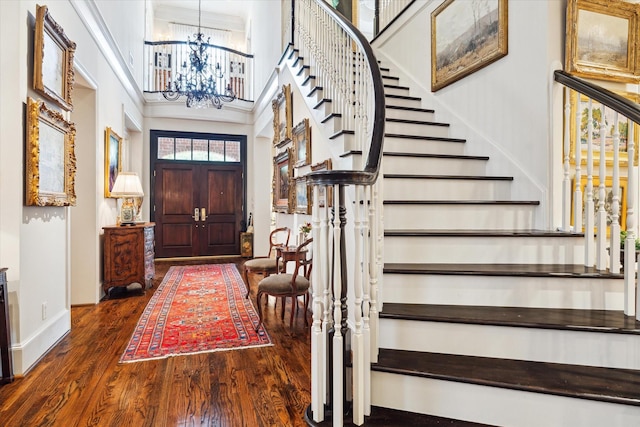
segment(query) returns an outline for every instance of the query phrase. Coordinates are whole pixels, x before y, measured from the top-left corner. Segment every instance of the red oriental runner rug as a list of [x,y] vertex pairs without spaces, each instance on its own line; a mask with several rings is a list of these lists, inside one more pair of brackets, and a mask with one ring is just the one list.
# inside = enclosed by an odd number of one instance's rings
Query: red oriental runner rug
[[212,265],[171,266],[162,282],[149,301],[119,362],[132,362],[164,358],[173,356],[271,345],[271,340],[263,326],[256,333],[255,328],[259,319],[250,298],[245,298],[246,288],[235,264],[210,264]]

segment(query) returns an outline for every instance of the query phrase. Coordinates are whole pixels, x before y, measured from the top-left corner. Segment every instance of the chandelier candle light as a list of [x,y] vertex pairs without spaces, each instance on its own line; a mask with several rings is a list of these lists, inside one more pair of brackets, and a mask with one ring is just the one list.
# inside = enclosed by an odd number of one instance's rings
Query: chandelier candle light
[[[205,36],[201,31],[201,0],[199,4],[198,31],[194,36],[195,40],[187,39],[188,46],[191,50],[189,57],[189,64],[185,61],[182,65],[183,73],[177,73],[177,78],[173,81],[169,82],[166,89],[163,93],[164,98],[171,101],[176,100],[182,96],[186,96],[186,107],[191,108],[201,108],[214,107],[218,109],[222,108],[222,102],[230,102],[237,98],[230,84],[224,85],[224,74],[218,61],[214,67],[208,63],[209,57],[208,51],[210,36],[205,40]],[[217,92],[219,85],[224,87],[224,93]]]

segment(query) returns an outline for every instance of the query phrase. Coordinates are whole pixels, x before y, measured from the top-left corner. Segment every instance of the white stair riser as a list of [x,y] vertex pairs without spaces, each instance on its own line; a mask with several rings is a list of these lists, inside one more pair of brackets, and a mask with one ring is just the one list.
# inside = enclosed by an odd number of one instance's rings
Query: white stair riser
[[386,152],[408,152],[434,154],[443,154],[460,155],[464,154],[465,147],[465,143],[439,140],[431,140],[391,137],[386,136],[384,140],[383,150]]
[[512,181],[471,180],[457,179],[435,179],[385,178],[384,183],[384,192],[387,198],[391,199],[412,200],[475,200],[479,199],[486,200],[504,200],[510,198]]
[[382,74],[383,84],[392,85],[399,85],[399,79],[395,78],[393,77],[395,76],[383,75]]
[[409,123],[391,122],[387,121],[385,124],[385,133],[422,136],[443,137],[449,137],[449,126],[444,126],[421,124]]
[[415,274],[384,273],[384,290],[385,302],[402,303],[453,305],[466,305],[518,307],[605,310],[623,310],[624,296],[623,281],[619,279],[595,278],[528,277],[469,275]]
[[384,217],[385,229],[391,230],[398,229],[409,229],[413,228],[420,229],[494,229],[499,230],[530,229],[534,228],[533,210],[537,207],[526,205],[403,205],[384,205]]
[[399,98],[386,96],[385,99],[386,104],[405,107],[418,108],[423,108],[422,105],[421,100],[413,98],[409,99]]
[[434,121],[435,117],[433,113],[422,111],[418,111],[406,110],[391,108],[387,108],[385,111],[385,117],[388,118],[400,119],[413,120],[430,121]]
[[323,125],[329,134],[333,134],[342,130],[342,117],[333,116],[323,123]]
[[[400,87],[401,88],[396,88],[384,87],[384,91],[385,95],[395,95],[406,96],[410,96],[410,92],[408,88]],[[397,83],[389,83],[385,82],[385,84],[397,85]]]
[[310,94],[312,88],[310,88],[309,92],[307,95],[311,104],[314,105],[318,103],[323,99],[324,95],[323,90],[321,89],[315,89],[312,94],[308,95]]
[[523,427],[564,427],[569,426],[592,427],[619,427],[636,425],[640,415],[640,407],[603,402],[587,399],[581,399],[458,382],[379,372],[373,371],[372,376],[372,405],[498,426]]
[[317,103],[312,104],[316,112],[317,111],[320,117],[325,117],[329,115],[333,112],[332,107],[332,102],[323,102],[318,106],[317,107]]
[[487,161],[483,160],[446,158],[420,157],[398,156],[385,155],[383,158],[384,168],[384,173],[398,174],[433,175],[454,175],[481,176],[486,174],[486,169]]
[[388,263],[459,263],[518,264],[523,263],[546,264],[580,264],[584,259],[584,240],[577,238],[530,237],[459,237],[441,236],[407,237],[385,236],[384,241],[384,261]]
[[389,319],[381,319],[379,341],[381,348],[498,358],[624,369],[640,369],[640,336],[631,334],[598,333],[591,331],[575,331],[522,327],[514,327]]

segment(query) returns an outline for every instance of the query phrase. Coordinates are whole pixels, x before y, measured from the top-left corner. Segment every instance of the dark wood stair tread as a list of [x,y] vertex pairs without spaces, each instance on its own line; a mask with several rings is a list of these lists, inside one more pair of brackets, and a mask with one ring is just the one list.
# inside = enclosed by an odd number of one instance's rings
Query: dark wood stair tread
[[408,124],[436,126],[445,127],[450,127],[449,123],[436,122],[417,120],[402,119],[390,118],[385,118],[386,123],[399,123]]
[[385,263],[383,271],[387,273],[408,274],[432,274],[455,275],[470,275],[530,277],[603,278],[601,277],[623,278],[623,274],[613,274],[606,271],[600,271],[593,267],[587,267],[583,265],[563,264],[481,264],[425,263]]
[[455,142],[465,143],[466,141],[465,139],[445,137],[440,137],[417,135],[400,134],[390,133],[385,133],[385,137],[392,138],[400,138],[418,140],[438,141]]
[[[371,411],[371,415],[365,418],[364,426],[369,427],[373,426],[388,427],[405,427],[409,426],[432,427],[450,426],[453,427],[492,427],[486,424],[482,424],[471,422],[410,412],[387,408],[372,406]],[[333,423],[330,417],[319,423],[313,422],[309,407],[305,413],[305,420],[309,426],[326,427],[332,427]],[[350,415],[344,417],[343,427],[352,427],[356,425],[352,423],[352,417]]]
[[459,205],[539,205],[540,201],[528,201],[524,200],[520,201],[506,200],[384,200],[383,205],[434,205],[438,204]]
[[472,180],[503,181],[513,181],[513,177],[503,176],[488,176],[480,175],[482,176],[460,175],[426,175],[404,174],[385,174],[382,176],[386,179],[430,179],[453,180]]
[[423,304],[384,303],[380,318],[481,325],[517,327],[562,330],[640,335],[640,322],[632,316],[626,316],[622,311],[604,310],[570,309],[518,307],[454,305]]
[[428,153],[401,152],[393,151],[389,151],[387,152],[383,152],[383,156],[396,157],[403,157],[426,158],[431,158],[459,160],[480,160],[485,161],[490,160],[488,156],[459,155],[450,154]]
[[[396,229],[392,230],[385,230],[384,234],[391,236],[436,236],[459,237],[471,237],[475,236],[486,237],[551,237],[584,238],[584,233],[578,234],[564,231],[542,230],[520,229],[522,230],[496,229]],[[511,264],[503,264],[507,266]]]
[[372,370],[444,380],[556,395],[631,405],[640,406],[640,371],[539,362],[446,354],[384,349],[380,349],[378,363],[372,365]]
[[393,105],[386,104],[385,107],[387,109],[401,110],[410,111],[422,112],[429,113],[434,113],[435,110],[431,109],[427,109],[414,107],[409,107]]

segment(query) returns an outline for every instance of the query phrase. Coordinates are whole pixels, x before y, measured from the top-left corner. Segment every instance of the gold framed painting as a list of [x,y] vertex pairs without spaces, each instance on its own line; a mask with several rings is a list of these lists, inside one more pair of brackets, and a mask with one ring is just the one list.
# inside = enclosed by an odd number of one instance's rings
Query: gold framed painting
[[293,113],[292,106],[292,99],[291,84],[282,85],[282,89],[272,102],[273,114],[273,121],[274,135],[273,144],[280,146],[292,139],[292,117]]
[[105,173],[104,194],[105,198],[111,198],[111,192],[118,174],[121,170],[122,166],[122,138],[115,133],[109,126],[105,130]]
[[295,156],[295,166],[298,167],[309,165],[311,162],[311,133],[309,123],[309,119],[305,117],[293,130],[292,135],[293,145]]
[[[328,203],[328,207],[333,207],[333,186],[328,186],[320,185],[318,193],[318,206],[322,208]],[[331,159],[327,159],[322,162],[312,165],[311,166],[311,171],[315,171],[332,170],[332,163]]]
[[34,48],[33,88],[37,91],[69,112],[73,109],[72,94],[74,75],[73,60],[76,44],[67,37],[62,29],[49,14],[47,6],[37,6],[36,13]]
[[624,82],[639,82],[638,63],[638,49],[640,42],[638,38],[638,12],[637,5],[628,2],[605,0],[568,0],[567,7],[566,22],[567,34],[565,54],[565,69],[570,73],[580,76],[592,78]]
[[507,0],[488,0],[481,2],[462,0],[446,0],[431,13],[431,89],[433,93],[469,75],[507,55],[508,51],[508,21]]
[[303,175],[302,177],[297,177],[292,179],[293,189],[290,193],[291,200],[290,203],[295,213],[306,214],[311,214],[311,189],[307,186],[306,179]]
[[[602,140],[600,133],[600,123],[604,120],[606,132],[605,137],[605,161],[608,166],[613,165],[613,158],[614,154],[613,145],[615,126],[614,127],[615,112],[609,108],[605,108],[598,102],[592,99],[593,147],[593,154],[594,164],[598,165],[600,161],[600,147]],[[570,117],[570,162],[575,165],[576,151],[576,114],[580,114],[580,145],[581,164],[586,166],[587,158],[588,118],[589,98],[583,95],[571,90],[570,99],[571,112]],[[633,125],[634,144],[635,148],[634,159],[634,165],[638,165],[638,145],[640,141],[640,126],[636,123],[632,122],[618,113],[619,153],[619,158],[621,166],[626,166],[628,162],[628,144],[629,126]],[[637,103],[640,101],[640,95],[632,93],[617,93]]]
[[[626,230],[627,198],[627,177],[619,177],[619,189],[618,193],[619,201],[619,223],[622,230]],[[610,236],[610,226],[613,221],[612,209],[613,205],[613,180],[608,176],[605,180],[605,203],[604,207],[606,212],[607,222],[607,236]],[[599,186],[600,182],[598,176],[593,176],[593,191],[592,198],[594,202],[594,214],[597,218],[599,198]],[[582,223],[584,232],[585,216],[585,212],[587,197],[585,190],[587,183],[587,176],[582,176],[580,182],[580,188],[583,200],[582,207]],[[573,179],[573,185],[571,211],[571,225],[574,225],[574,214],[575,204],[573,199],[575,195],[575,179]]]
[[27,98],[27,122],[25,198],[25,204],[29,206],[75,206],[76,202],[75,185],[76,163],[75,150],[75,125],[65,119],[60,112],[48,108],[44,102]]
[[274,212],[285,213],[290,213],[291,209],[290,200],[290,189],[292,177],[292,169],[291,165],[292,155],[292,150],[289,148],[277,155],[274,159],[274,172],[272,184],[273,192],[273,208]]

